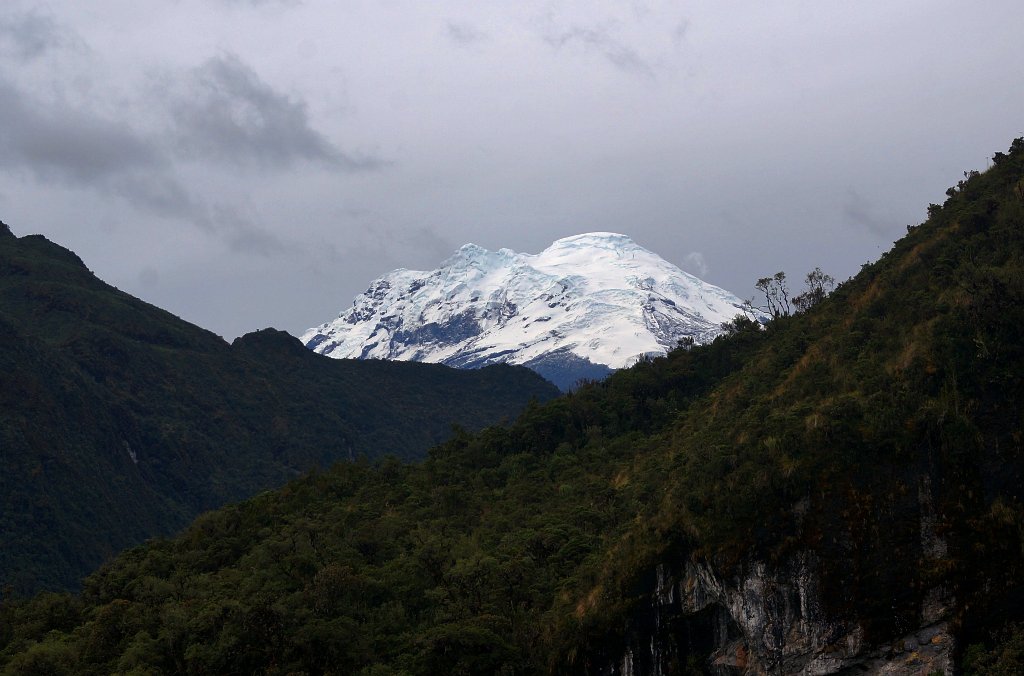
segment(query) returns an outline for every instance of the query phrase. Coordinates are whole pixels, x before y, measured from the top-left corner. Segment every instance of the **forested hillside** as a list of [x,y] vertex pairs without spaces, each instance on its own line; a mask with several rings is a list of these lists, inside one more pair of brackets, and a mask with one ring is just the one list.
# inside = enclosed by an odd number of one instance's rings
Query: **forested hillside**
[[428,448],[448,437],[454,423],[474,430],[516,415],[530,400],[554,397],[558,390],[528,370],[506,367],[464,372],[433,365],[329,360],[309,352],[294,338],[272,329],[249,334],[229,345],[220,338],[109,286],[94,277],[74,254],[38,236],[15,237],[5,228],[0,238],[0,448],[4,468],[0,475],[0,585],[21,592],[77,586],[81,577],[120,550],[152,536],[170,534],[206,510],[284,483],[316,466],[327,467],[336,461],[391,454],[406,459],[422,458]]
[[924,673],[929,650],[976,673],[1020,673],[1013,622],[1022,620],[1022,388],[1024,368],[1024,139],[1018,139],[984,174],[971,173],[890,251],[804,313],[776,318],[764,329],[740,318],[712,345],[684,348],[527,411],[512,424],[460,435],[433,449],[424,464],[343,463],[200,518],[180,536],[128,551],[87,579],[82,595],[44,595],[27,602],[6,602],[0,614],[0,662],[9,673],[412,673],[796,673],[812,664],[823,673],[870,667],[874,658]]

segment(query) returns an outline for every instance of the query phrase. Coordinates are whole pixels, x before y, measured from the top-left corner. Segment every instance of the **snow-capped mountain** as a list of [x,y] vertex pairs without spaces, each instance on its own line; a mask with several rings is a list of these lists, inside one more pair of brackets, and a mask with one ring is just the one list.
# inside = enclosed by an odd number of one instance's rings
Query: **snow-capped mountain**
[[307,331],[300,339],[313,351],[336,358],[373,358],[438,362],[467,369],[502,362],[528,366],[566,390],[582,378],[599,378],[646,355],[662,355],[688,336],[702,344],[721,333],[721,324],[743,312],[741,298],[683,271],[621,234],[596,232],[559,239],[538,255],[522,254],[504,248],[494,252],[466,243],[436,271],[395,270],[376,280],[339,318]]

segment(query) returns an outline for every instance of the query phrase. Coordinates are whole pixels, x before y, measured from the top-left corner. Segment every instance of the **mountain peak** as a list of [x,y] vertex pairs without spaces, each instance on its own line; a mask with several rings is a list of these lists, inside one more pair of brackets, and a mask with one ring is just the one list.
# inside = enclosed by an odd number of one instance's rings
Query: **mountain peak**
[[[546,253],[562,250],[598,249],[605,250],[622,251],[642,249],[632,238],[624,234],[609,232],[590,232],[561,238],[556,240],[543,251],[535,256],[542,256]],[[477,260],[486,258],[507,259],[519,256],[531,256],[531,254],[521,254],[507,248],[503,248],[493,251],[474,243],[466,243],[459,247],[450,259],[464,259]]]
[[527,365],[566,389],[582,377],[592,378],[632,364],[641,357],[664,354],[685,338],[707,343],[722,332],[721,325],[746,311],[740,298],[695,278],[619,233],[592,232],[559,239],[539,254],[518,253],[505,248],[493,252],[474,244],[465,244],[435,272],[397,270],[373,282],[339,318],[309,330],[300,340],[312,350],[336,358],[370,358],[437,362],[468,369],[503,362]]
[[502,248],[497,251],[492,251],[473,243],[468,243],[463,245],[448,259],[442,265],[442,269],[449,268],[456,268],[467,263],[479,267],[489,267],[500,266],[503,261],[516,255],[512,250]]
[[481,254],[482,253],[489,253],[488,250],[474,243],[466,243],[459,248],[456,253],[458,255],[472,256]]
[[570,236],[558,239],[548,249],[571,247],[592,247],[622,249],[639,247],[628,235],[618,233],[597,231]]

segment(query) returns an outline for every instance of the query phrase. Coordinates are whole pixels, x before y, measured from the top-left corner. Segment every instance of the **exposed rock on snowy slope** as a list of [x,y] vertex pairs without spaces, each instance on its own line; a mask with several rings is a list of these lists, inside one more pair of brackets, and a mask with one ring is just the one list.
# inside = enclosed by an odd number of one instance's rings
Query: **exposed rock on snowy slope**
[[536,256],[504,249],[490,251],[472,244],[464,245],[436,271],[396,270],[376,280],[339,318],[309,330],[301,340],[314,351],[336,358],[372,358],[436,362],[468,369],[500,362],[527,365],[565,389],[582,378],[599,378],[646,355],[662,355],[687,337],[698,343],[710,341],[721,332],[721,324],[743,312],[742,299],[687,273],[620,234],[598,232],[563,238]]

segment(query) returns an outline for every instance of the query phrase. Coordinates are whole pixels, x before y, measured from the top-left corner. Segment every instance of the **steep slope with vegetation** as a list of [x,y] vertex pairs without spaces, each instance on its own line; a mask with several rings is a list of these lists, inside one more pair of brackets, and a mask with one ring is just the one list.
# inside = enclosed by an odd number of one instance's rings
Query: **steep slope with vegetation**
[[3,605],[0,615],[0,662],[7,673],[750,673],[795,673],[812,663],[820,674],[902,660],[907,674],[930,670],[923,656],[935,651],[937,668],[947,671],[962,652],[967,669],[1019,672],[1022,571],[1022,346],[1018,328],[1024,324],[1024,140],[1019,140],[982,175],[971,174],[883,257],[802,314],[778,317],[764,330],[742,319],[713,344],[675,351],[526,412],[511,425],[460,435],[433,450],[423,465],[344,463],[201,518],[179,537],[130,550],[89,578],[80,596],[52,595]]
[[453,423],[474,429],[514,416],[533,398],[555,397],[557,390],[526,369],[506,367],[464,372],[433,365],[329,360],[309,352],[294,338],[271,329],[249,334],[229,345],[220,338],[111,287],[94,277],[74,254],[38,236],[15,237],[4,227],[0,240],[0,448],[4,469],[0,474],[0,584],[22,593],[43,588],[76,586],[80,578],[122,548],[181,528],[200,512],[283,483],[314,467],[361,456],[416,458],[450,435]]

